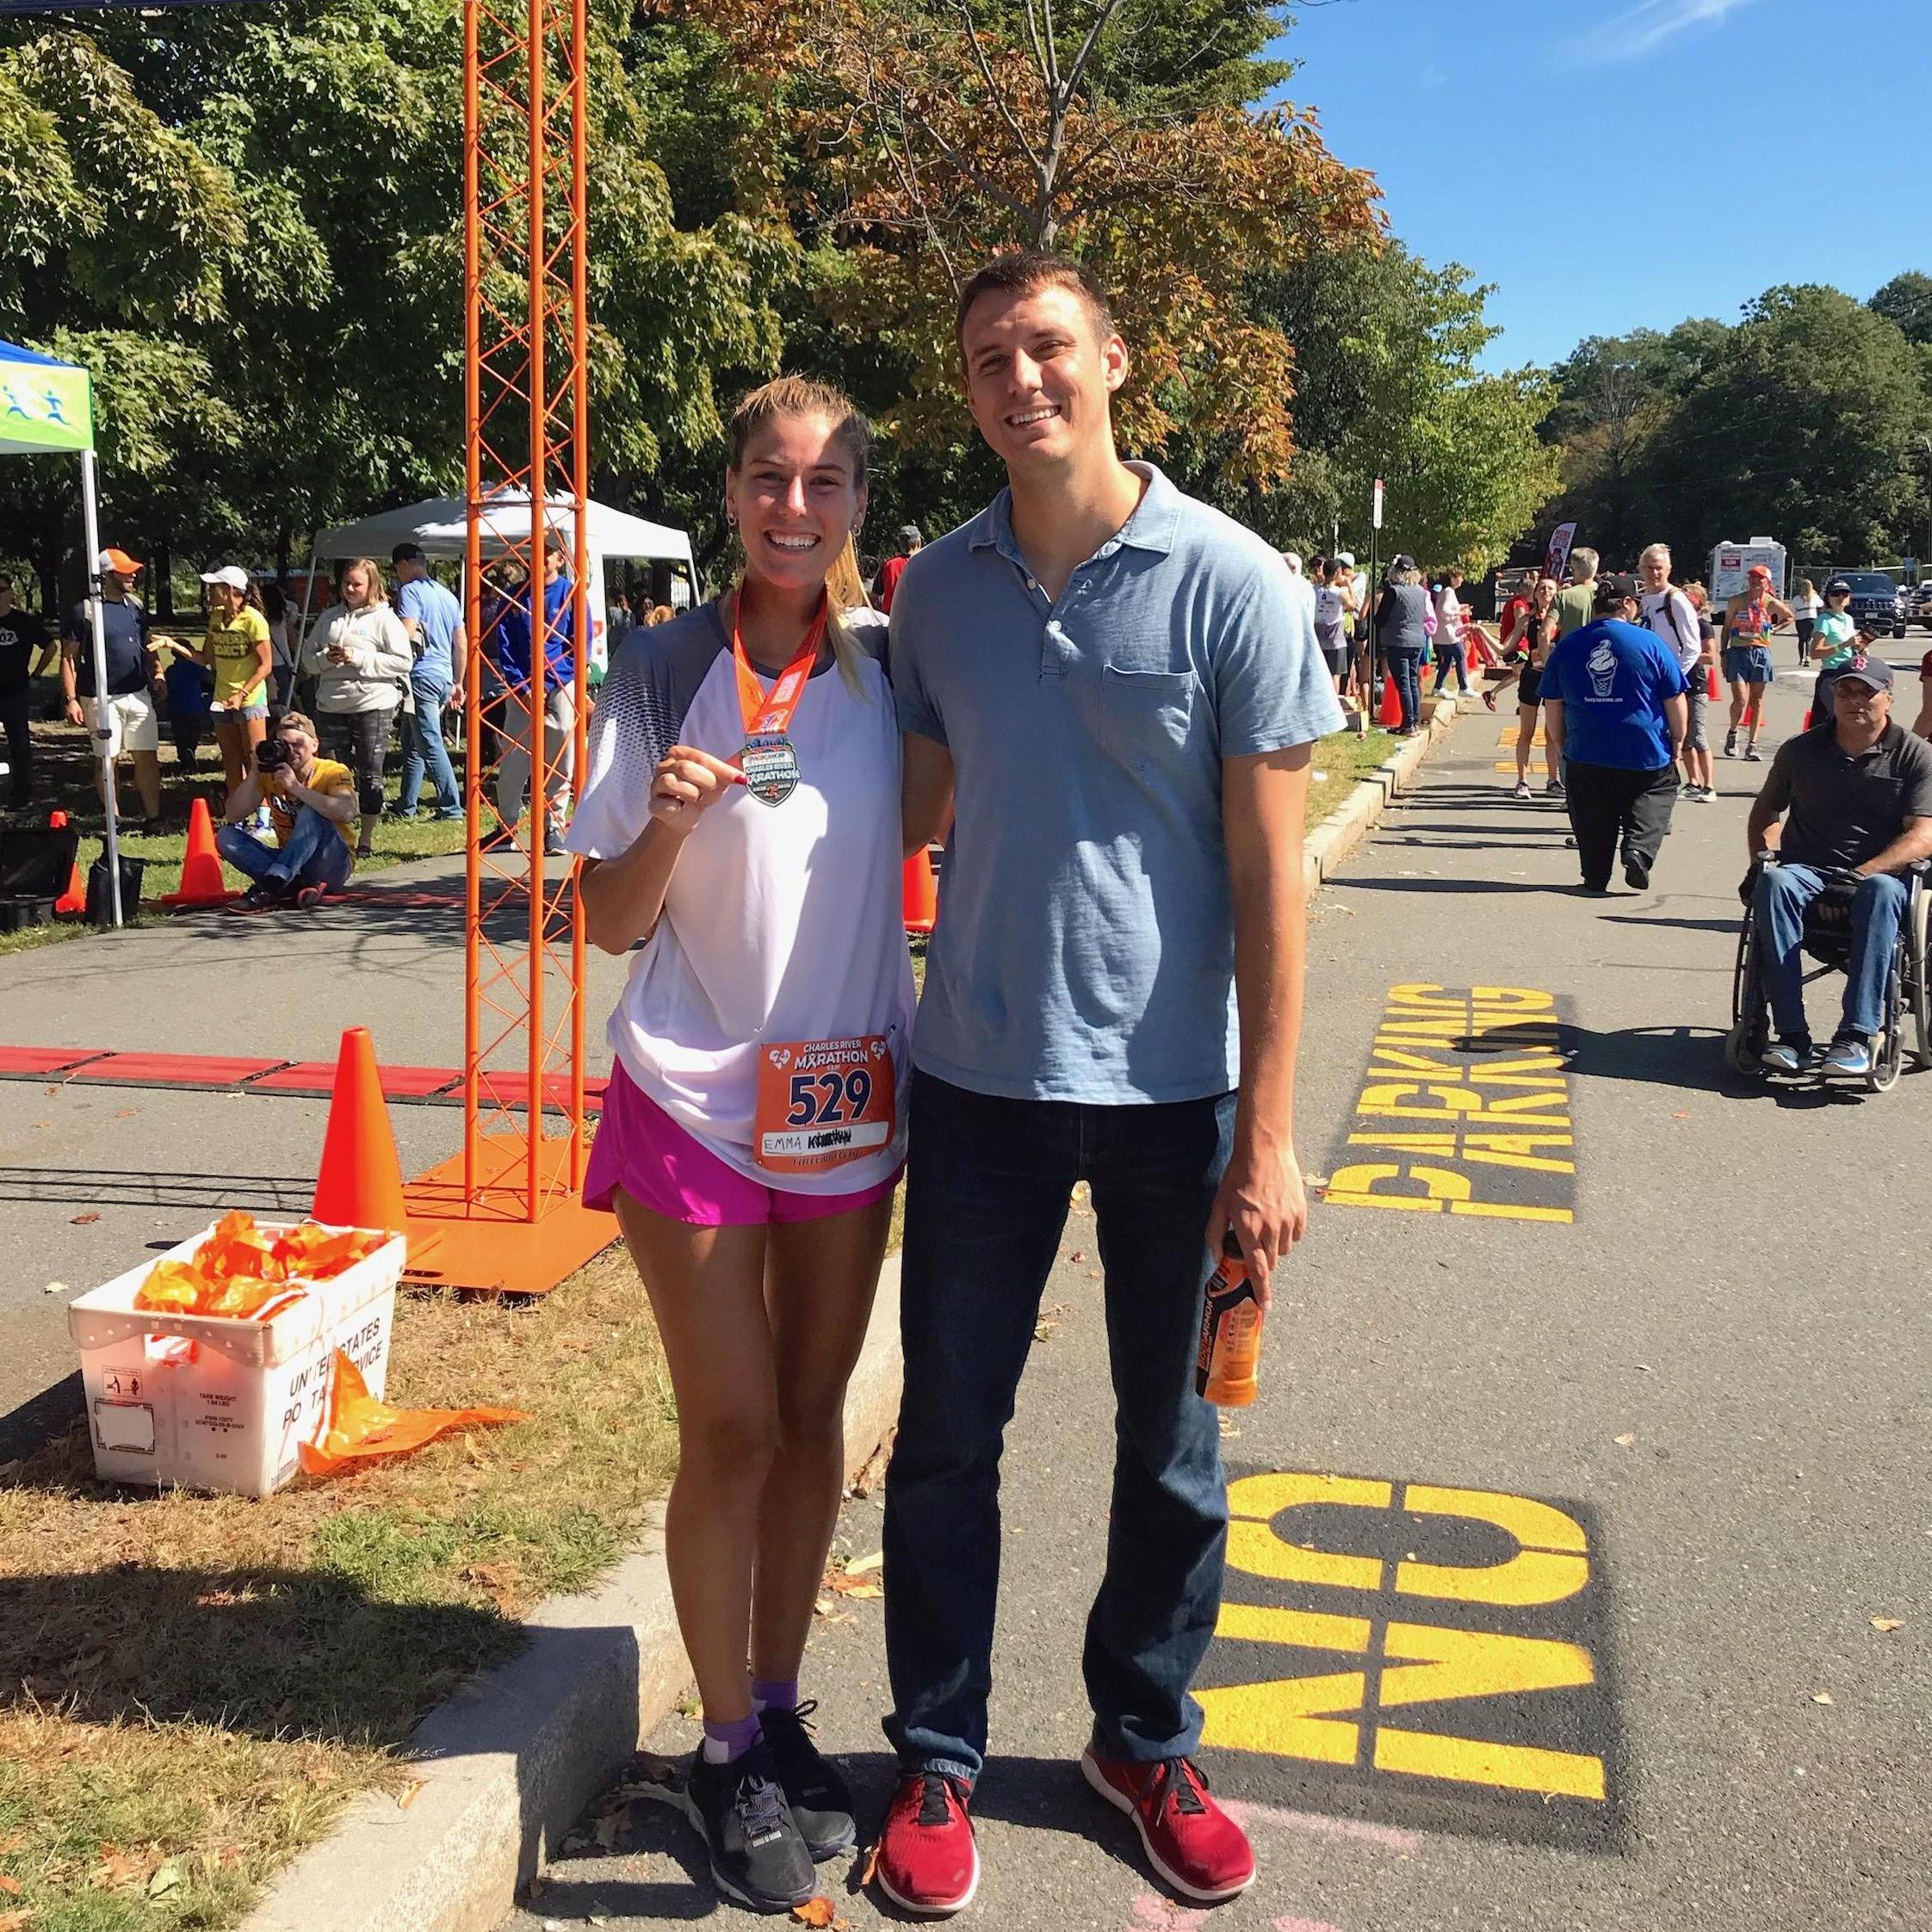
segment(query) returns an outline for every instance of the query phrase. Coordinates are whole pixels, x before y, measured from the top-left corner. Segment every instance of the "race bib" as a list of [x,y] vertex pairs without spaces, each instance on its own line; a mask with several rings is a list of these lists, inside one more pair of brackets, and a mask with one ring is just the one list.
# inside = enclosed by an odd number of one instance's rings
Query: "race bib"
[[761,1167],[776,1173],[820,1173],[887,1148],[895,1136],[897,1081],[890,1046],[883,1035],[860,1038],[769,1044],[760,1051],[753,1142],[753,1157]]

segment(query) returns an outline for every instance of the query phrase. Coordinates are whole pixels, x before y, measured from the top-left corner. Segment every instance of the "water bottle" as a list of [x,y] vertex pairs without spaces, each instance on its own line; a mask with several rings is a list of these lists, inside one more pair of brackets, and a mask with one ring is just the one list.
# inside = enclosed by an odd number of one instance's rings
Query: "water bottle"
[[1253,1404],[1258,1394],[1258,1370],[1263,1316],[1247,1261],[1231,1229],[1223,1237],[1222,1259],[1206,1285],[1196,1379],[1197,1394],[1221,1407],[1237,1407]]

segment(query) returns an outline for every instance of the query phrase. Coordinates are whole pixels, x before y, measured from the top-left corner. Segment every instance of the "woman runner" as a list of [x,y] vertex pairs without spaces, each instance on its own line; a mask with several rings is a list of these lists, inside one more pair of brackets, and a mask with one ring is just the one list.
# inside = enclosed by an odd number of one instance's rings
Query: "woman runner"
[[1797,635],[1799,668],[1807,667],[1810,662],[1811,640],[1817,618],[1823,608],[1823,601],[1810,578],[1801,577],[1796,581],[1791,603]]
[[[1557,582],[1547,577],[1539,577],[1533,588],[1528,612],[1518,623],[1512,640],[1521,653],[1518,708],[1519,732],[1516,750],[1517,778],[1511,796],[1520,801],[1531,798],[1528,773],[1541,700],[1540,685],[1543,664],[1555,642]],[[1545,793],[1561,796],[1564,790],[1559,773],[1552,767],[1547,771]]]
[[856,1842],[849,1790],[809,1739],[797,1678],[841,1495],[843,1395],[868,1324],[903,1153],[913,988],[902,922],[899,734],[881,656],[884,619],[827,598],[827,584],[866,508],[868,429],[847,399],[827,386],[783,377],[746,397],[731,422],[725,496],[746,561],[732,593],[627,638],[603,687],[591,736],[591,779],[570,829],[591,943],[619,956],[643,940],[608,1031],[616,1061],[585,1181],[585,1201],[614,1210],[653,1304],[677,1398],[681,1458],[667,1508],[666,1553],[679,1622],[703,1704],[703,1742],[674,1793],[707,1843],[715,1882],[736,1901],[776,1913],[818,1892],[813,1866]]
[[1748,571],[1746,591],[1728,599],[1724,628],[1723,667],[1731,691],[1730,721],[1722,755],[1735,758],[1739,729],[1748,730],[1743,758],[1748,762],[1762,762],[1756,746],[1762,725],[1764,694],[1774,675],[1768,640],[1779,626],[1793,619],[1791,608],[1771,593],[1771,571],[1759,563]]

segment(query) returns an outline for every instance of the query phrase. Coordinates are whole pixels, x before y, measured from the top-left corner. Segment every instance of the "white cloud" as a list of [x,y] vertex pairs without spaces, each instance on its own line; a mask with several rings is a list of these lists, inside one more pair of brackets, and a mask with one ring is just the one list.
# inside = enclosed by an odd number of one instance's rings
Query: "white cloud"
[[1638,0],[1636,3],[1571,44],[1574,52],[1602,63],[1642,58],[1684,31],[1702,25],[1716,25],[1754,0]]

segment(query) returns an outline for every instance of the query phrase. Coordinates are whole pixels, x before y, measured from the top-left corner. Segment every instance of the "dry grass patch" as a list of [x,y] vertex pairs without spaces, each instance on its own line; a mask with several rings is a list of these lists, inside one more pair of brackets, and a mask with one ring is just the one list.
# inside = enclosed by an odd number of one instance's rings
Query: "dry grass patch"
[[474,1670],[504,1660],[519,1643],[517,1619],[546,1595],[585,1587],[621,1554],[675,1466],[675,1414],[653,1324],[629,1257],[614,1248],[542,1300],[518,1307],[445,1295],[407,1296],[398,1309],[389,1396],[401,1404],[507,1403],[532,1412],[529,1424],[463,1434],[339,1481],[299,1485],[270,1499],[137,1494],[96,1484],[84,1427],[0,1474],[0,1927],[11,1910],[32,1932],[116,1932],[123,1926],[215,1928],[232,1923],[276,1868],[326,1830],[348,1796],[375,1786],[407,1790],[401,1751],[419,1718]]
[[1358,737],[1352,732],[1335,733],[1318,741],[1313,749],[1305,822],[1307,832],[1311,833],[1345,802],[1354,786],[1393,753],[1403,741],[1391,733],[1372,725],[1365,736]]

